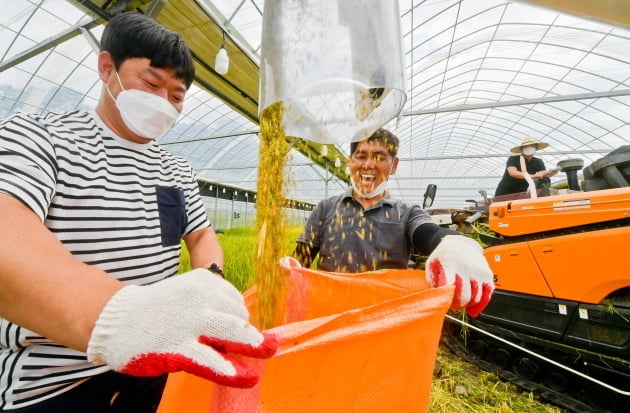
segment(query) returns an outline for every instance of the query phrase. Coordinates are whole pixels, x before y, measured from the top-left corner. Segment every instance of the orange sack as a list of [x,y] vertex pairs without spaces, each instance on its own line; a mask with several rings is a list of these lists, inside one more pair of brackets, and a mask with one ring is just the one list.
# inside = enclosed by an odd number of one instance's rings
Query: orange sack
[[[425,412],[428,406],[434,364],[443,320],[452,300],[454,287],[430,288],[421,270],[385,270],[355,274],[330,273],[303,268],[292,259],[286,269],[285,297],[276,312],[277,327],[271,329],[278,337],[280,346],[275,356],[266,360],[247,360],[261,371],[260,383],[249,389],[238,389],[222,386],[186,373],[170,374],[158,413],[225,413],[229,412],[262,413],[342,412],[346,413],[383,412]],[[244,292],[253,320],[256,315],[256,287]]]

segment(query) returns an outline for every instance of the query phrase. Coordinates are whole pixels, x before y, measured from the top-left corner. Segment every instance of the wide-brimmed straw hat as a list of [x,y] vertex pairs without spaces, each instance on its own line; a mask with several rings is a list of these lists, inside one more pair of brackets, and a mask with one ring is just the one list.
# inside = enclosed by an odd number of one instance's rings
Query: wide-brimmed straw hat
[[544,142],[539,141],[533,137],[529,136],[528,136],[524,138],[523,139],[521,143],[521,144],[510,149],[510,152],[515,153],[521,153],[523,145],[524,146],[536,144],[536,149],[539,150],[543,149],[549,146],[549,144]]

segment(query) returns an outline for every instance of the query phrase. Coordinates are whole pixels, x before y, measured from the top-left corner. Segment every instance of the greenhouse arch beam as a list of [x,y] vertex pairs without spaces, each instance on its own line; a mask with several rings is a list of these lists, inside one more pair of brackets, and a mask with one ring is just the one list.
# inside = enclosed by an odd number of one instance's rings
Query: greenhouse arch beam
[[610,98],[624,96],[630,96],[630,89],[624,89],[615,91],[597,92],[559,96],[554,96],[531,99],[516,100],[512,101],[487,103],[464,105],[459,105],[450,107],[426,109],[405,112],[400,116],[416,116],[421,115],[463,111],[471,110],[488,109],[510,106],[521,106],[569,101],[584,100],[603,98]]
[[11,68],[40,54],[41,53],[84,33],[84,30],[88,30],[103,23],[105,19],[95,18],[95,19],[83,25],[72,27],[51,37],[45,41],[39,43],[33,47],[28,49],[23,52],[18,54],[12,58],[5,61],[0,64],[0,73]]

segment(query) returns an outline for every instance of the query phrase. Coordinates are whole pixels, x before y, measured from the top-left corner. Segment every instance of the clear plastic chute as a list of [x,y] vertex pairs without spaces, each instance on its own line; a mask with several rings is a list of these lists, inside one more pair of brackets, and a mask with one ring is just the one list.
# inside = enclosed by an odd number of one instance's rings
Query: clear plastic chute
[[266,0],[264,9],[261,57],[259,114],[274,103],[283,102],[283,125],[285,134],[321,143],[341,144],[362,139],[399,114],[406,100],[404,71],[398,2],[377,0],[321,0],[313,3],[300,0]]

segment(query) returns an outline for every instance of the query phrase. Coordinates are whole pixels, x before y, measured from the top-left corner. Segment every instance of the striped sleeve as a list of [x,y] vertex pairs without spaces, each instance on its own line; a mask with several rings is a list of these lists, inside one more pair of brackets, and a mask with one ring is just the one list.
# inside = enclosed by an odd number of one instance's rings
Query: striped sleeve
[[33,210],[43,223],[46,216],[46,212],[53,196],[57,174],[57,165],[55,159],[54,148],[47,130],[39,121],[37,117],[18,114],[0,122],[0,192],[12,195]]

